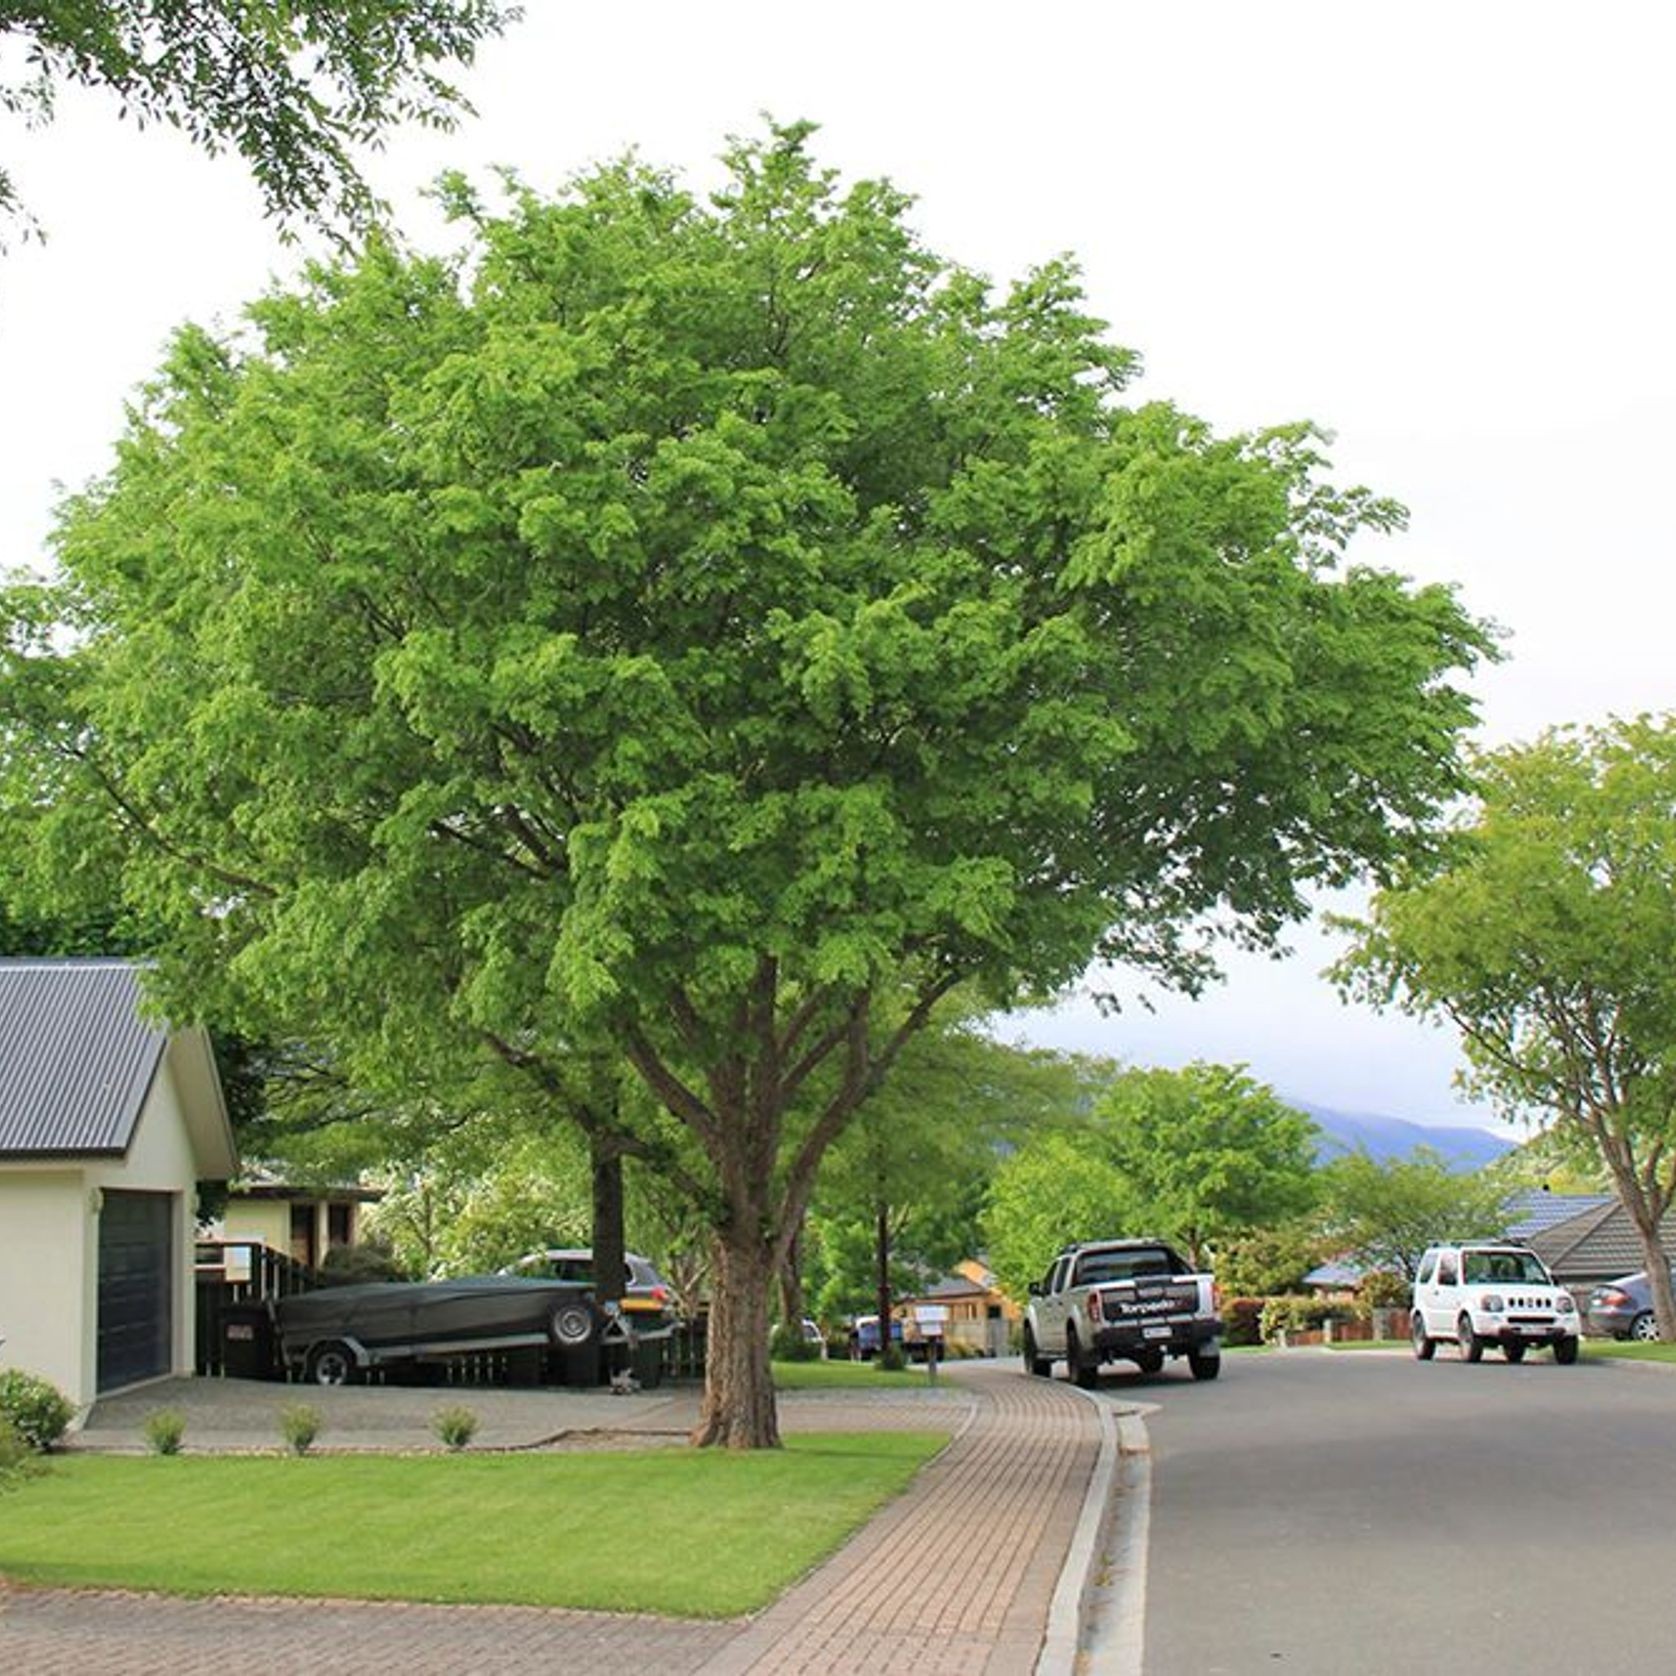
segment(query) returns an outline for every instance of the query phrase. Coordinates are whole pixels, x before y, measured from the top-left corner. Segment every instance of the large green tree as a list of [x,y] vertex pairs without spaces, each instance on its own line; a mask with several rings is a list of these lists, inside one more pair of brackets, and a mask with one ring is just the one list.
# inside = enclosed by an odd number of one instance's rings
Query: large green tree
[[450,198],[475,235],[458,261],[415,257],[384,242],[252,307],[243,336],[185,330],[134,412],[111,474],[66,505],[55,541],[62,581],[12,593],[2,700],[32,752],[55,753],[54,792],[34,841],[69,857],[87,801],[121,812],[123,888],[171,931],[158,982],[175,997],[400,1068],[446,1027],[543,1076],[609,1041],[667,1113],[659,1166],[714,1230],[713,1311],[701,1440],[756,1447],[778,1439],[766,1354],[769,1293],[828,1149],[956,985],[999,1005],[1057,989],[1102,955],[1191,988],[1212,968],[1207,927],[1262,944],[1305,910],[1304,892],[1423,852],[1436,810],[1460,788],[1453,747],[1473,708],[1454,680],[1487,646],[1448,591],[1338,561],[1356,531],[1399,521],[1389,502],[1329,486],[1307,425],[1224,439],[1169,405],[1123,402],[1135,363],[1087,313],[1071,267],[1054,262],[1001,292],[923,246],[897,189],[819,169],[802,125],[729,148],[727,185],[706,200],[633,161],[591,172],[551,201],[521,188],[493,214],[455,182]]
[[[18,69],[0,84],[0,111],[36,124],[50,119],[57,90],[78,84],[110,92],[124,115],[139,124],[166,122],[212,153],[235,149],[250,167],[271,214],[285,220],[364,222],[375,205],[353,154],[404,120],[448,128],[464,103],[443,75],[449,64],[470,65],[478,46],[518,13],[498,0],[147,0],[0,0],[0,49]],[[15,183],[0,167],[0,223],[19,212]]]
[[1480,764],[1478,805],[1464,818],[1454,859],[1441,875],[1400,881],[1378,894],[1339,973],[1346,986],[1368,1001],[1446,1020],[1460,1030],[1473,1091],[1493,1101],[1507,1116],[1547,1120],[1600,1160],[1635,1228],[1649,1274],[1661,1337],[1676,1338],[1676,1303],[1658,1229],[1676,1194],[1676,720],[1643,717],[1596,728],[1554,730],[1532,743],[1491,753]]

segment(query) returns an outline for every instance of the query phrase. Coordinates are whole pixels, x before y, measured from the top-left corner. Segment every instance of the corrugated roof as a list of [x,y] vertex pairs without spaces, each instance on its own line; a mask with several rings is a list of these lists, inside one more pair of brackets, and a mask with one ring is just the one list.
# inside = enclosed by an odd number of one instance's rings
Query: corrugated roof
[[6,960],[0,960],[0,1157],[119,1155],[126,1150],[166,1045],[166,1033],[140,1019],[138,970],[128,962],[97,960]]

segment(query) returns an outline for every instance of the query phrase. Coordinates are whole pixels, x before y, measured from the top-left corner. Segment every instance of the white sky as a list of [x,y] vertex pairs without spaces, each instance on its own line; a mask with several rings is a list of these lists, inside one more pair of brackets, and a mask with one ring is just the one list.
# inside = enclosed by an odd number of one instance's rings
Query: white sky
[[[1065,249],[1081,258],[1093,307],[1147,363],[1139,395],[1172,398],[1226,429],[1308,416],[1336,432],[1336,471],[1408,504],[1411,531],[1361,546],[1357,558],[1460,585],[1468,607],[1508,628],[1510,661],[1480,679],[1487,742],[1672,704],[1671,390],[1676,390],[1676,266],[1670,229],[1676,106],[1667,87],[1676,27],[1660,4],[1197,4],[785,4],[587,6],[528,0],[528,19],[485,53],[467,84],[480,114],[455,136],[401,135],[371,169],[413,237],[440,237],[416,190],[443,167],[509,164],[543,187],[630,145],[704,183],[725,135],[755,129],[758,111],[821,121],[820,154],[848,175],[885,172],[920,198],[916,221],[937,249],[1002,279]],[[182,319],[226,320],[300,256],[276,240],[238,163],[201,159],[172,133],[120,126],[107,100],[67,96],[56,125],[34,137],[0,128],[0,147],[51,238],[0,257],[0,567],[35,563],[56,491],[103,468],[127,393],[154,368],[167,331]],[[1241,961],[1213,997],[1104,1021],[1080,1004],[1025,1026],[1032,1038],[1152,1063],[1239,1059],[1292,1095],[1424,1121],[1472,1121],[1449,1089],[1454,1044],[1441,1033],[1343,1007],[1317,975],[1334,946],[1308,931],[1290,962]]]

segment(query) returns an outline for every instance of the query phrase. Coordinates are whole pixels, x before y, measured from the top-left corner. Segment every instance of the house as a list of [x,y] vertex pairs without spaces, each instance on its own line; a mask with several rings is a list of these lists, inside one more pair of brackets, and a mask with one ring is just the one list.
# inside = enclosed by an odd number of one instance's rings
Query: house
[[47,1378],[83,1410],[100,1394],[194,1368],[193,1268],[197,1186],[202,1181],[227,1181],[237,1168],[233,1141],[209,1039],[201,1028],[169,1030],[142,1015],[139,970],[124,960],[0,960],[0,1340],[0,1366],[25,1369]]
[[996,1278],[980,1259],[967,1259],[956,1265],[955,1272],[934,1283],[921,1295],[901,1301],[894,1312],[906,1324],[914,1322],[916,1307],[939,1306],[945,1309],[944,1336],[946,1344],[960,1343],[985,1356],[1007,1354],[1012,1326],[1021,1316],[1018,1307],[1000,1291]]
[[[1567,1219],[1558,1221],[1530,1236],[1525,1242],[1540,1256],[1559,1281],[1580,1295],[1581,1303],[1592,1287],[1645,1268],[1638,1236],[1626,1209],[1613,1197]],[[1676,1264],[1676,1212],[1667,1215],[1659,1230],[1666,1257]]]
[[351,1186],[325,1187],[291,1184],[268,1172],[255,1169],[232,1185],[220,1217],[205,1237],[232,1243],[257,1243],[286,1254],[306,1268],[316,1269],[330,1251],[360,1244],[362,1208],[383,1198],[382,1190]]
[[[1539,1235],[1574,1218],[1617,1203],[1610,1195],[1557,1193],[1541,1188],[1521,1190],[1510,1195],[1504,1206],[1507,1219],[1506,1231],[1502,1238],[1531,1246],[1547,1258],[1536,1241]],[[1303,1290],[1327,1300],[1346,1300],[1355,1298],[1367,1270],[1348,1254],[1318,1266],[1302,1278]],[[1417,1263],[1420,1253],[1414,1252],[1411,1259]],[[1628,1272],[1620,1267],[1615,1274]]]

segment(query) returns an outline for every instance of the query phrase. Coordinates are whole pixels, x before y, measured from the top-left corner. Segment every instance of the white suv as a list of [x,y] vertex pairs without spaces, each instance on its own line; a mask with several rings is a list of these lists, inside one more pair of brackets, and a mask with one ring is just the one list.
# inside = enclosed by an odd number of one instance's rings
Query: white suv
[[1509,1362],[1521,1361],[1528,1347],[1552,1348],[1557,1363],[1575,1363],[1579,1348],[1580,1318],[1573,1296],[1557,1284],[1540,1259],[1523,1246],[1494,1242],[1433,1246],[1426,1251],[1416,1274],[1411,1318],[1414,1354],[1423,1361],[1432,1358],[1438,1340],[1454,1340],[1464,1361],[1478,1362],[1487,1346],[1498,1346]]

